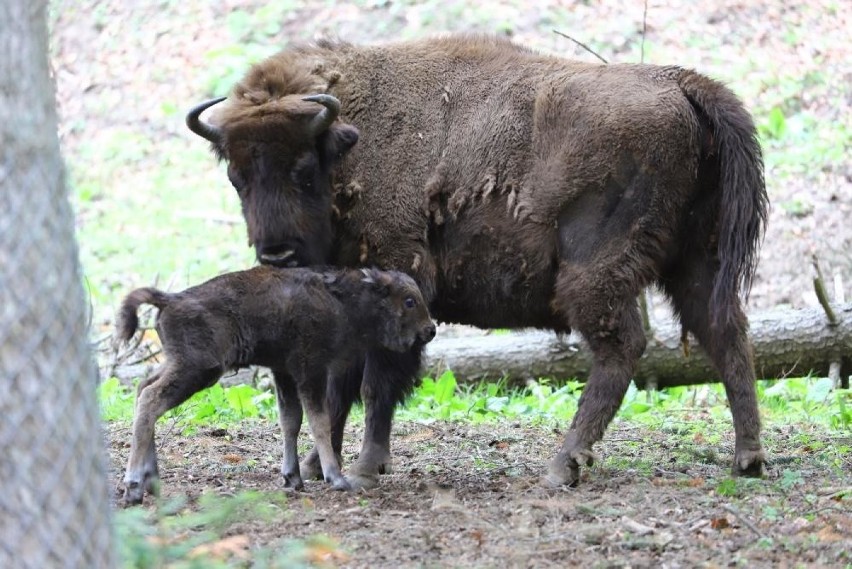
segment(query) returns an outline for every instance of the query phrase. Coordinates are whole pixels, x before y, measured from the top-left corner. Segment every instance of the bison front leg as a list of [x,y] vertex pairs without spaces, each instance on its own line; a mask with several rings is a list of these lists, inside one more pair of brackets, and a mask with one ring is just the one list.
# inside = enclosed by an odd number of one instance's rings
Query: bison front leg
[[[578,404],[578,409],[560,450],[550,464],[547,472],[542,481],[546,487],[574,486],[579,482],[581,466],[592,466],[594,459],[591,447],[602,438],[607,427],[620,406],[639,358],[644,350],[646,341],[643,332],[639,312],[634,299],[626,299],[619,303],[608,301],[603,303],[608,313],[604,316],[586,312],[587,318],[575,318],[572,322],[585,337],[593,352],[593,367]],[[590,299],[580,312],[599,304]]]
[[419,346],[408,352],[400,353],[382,349],[371,351],[367,356],[361,393],[365,408],[365,432],[360,455],[350,469],[349,481],[354,488],[370,488],[378,485],[378,474],[391,473],[390,433],[395,406],[403,401],[412,389],[418,378],[423,348]]
[[145,492],[157,493],[159,479],[154,434],[156,421],[166,412],[184,402],[192,395],[216,381],[221,375],[221,369],[202,371],[166,367],[157,376],[156,380],[143,382],[137,396],[130,452],[124,479],[124,504],[129,505],[141,503]]
[[281,428],[283,441],[283,456],[281,468],[281,473],[285,482],[285,488],[291,488],[300,491],[304,486],[298,461],[298,436],[301,428],[303,411],[298,395],[295,384],[290,376],[284,372],[277,371],[273,372],[276,385],[276,394],[279,417],[279,424]]

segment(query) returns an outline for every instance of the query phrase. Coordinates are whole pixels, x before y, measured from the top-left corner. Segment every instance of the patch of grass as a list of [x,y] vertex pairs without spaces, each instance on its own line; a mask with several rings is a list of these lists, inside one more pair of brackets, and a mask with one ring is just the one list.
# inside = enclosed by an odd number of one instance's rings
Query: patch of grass
[[[476,423],[520,420],[530,424],[552,423],[563,424],[573,418],[582,389],[582,383],[570,380],[560,385],[547,380],[534,381],[522,388],[507,386],[504,381],[460,386],[451,370],[436,378],[426,377],[397,414],[401,420],[428,422],[439,420]],[[658,391],[641,391],[631,384],[615,420],[640,423],[657,431],[688,439],[694,445],[716,445],[730,429],[730,415],[724,390],[720,384],[668,388]],[[852,425],[852,390],[833,390],[829,378],[794,378],[771,382],[759,382],[757,388],[761,412],[766,420],[783,424],[807,424],[846,432]],[[165,415],[185,431],[202,426],[222,426],[248,419],[275,420],[277,411],[274,393],[247,385],[225,387],[218,384],[196,394],[183,405]],[[105,419],[109,421],[130,421],[133,413],[133,391],[112,378],[101,383],[100,399]],[[826,445],[811,439],[804,429],[796,435],[800,444],[811,452],[823,451]],[[356,408],[354,420],[358,419],[363,410]]]
[[429,421],[440,420],[481,422],[520,419],[533,423],[552,420],[567,421],[575,412],[581,383],[570,381],[558,387],[545,379],[522,388],[510,388],[503,382],[477,384],[466,386],[459,386],[453,373],[447,370],[437,379],[426,377],[405,406],[397,415],[404,420]]
[[[190,434],[200,427],[223,427],[243,421],[256,419],[273,422],[277,420],[276,396],[268,391],[259,390],[250,385],[240,385],[225,387],[218,384],[194,394],[188,401],[165,414],[162,420],[173,421],[183,434]],[[111,378],[101,383],[99,396],[104,420],[129,423],[134,415],[134,390],[120,384],[116,378]]]

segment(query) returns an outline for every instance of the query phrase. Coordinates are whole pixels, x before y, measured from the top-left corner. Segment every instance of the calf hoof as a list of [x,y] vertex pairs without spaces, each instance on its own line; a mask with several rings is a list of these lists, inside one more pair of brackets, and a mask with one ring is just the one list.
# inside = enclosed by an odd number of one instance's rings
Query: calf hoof
[[737,451],[732,469],[732,475],[738,477],[738,476],[749,477],[761,477],[765,475],[765,470],[766,456],[762,449],[755,450]]
[[300,491],[304,489],[304,485],[302,477],[297,473],[288,475],[284,473],[284,488],[293,490]]
[[138,482],[126,482],[123,497],[123,506],[126,507],[143,504],[144,486]]
[[557,489],[565,486],[572,487],[576,487],[580,479],[581,467],[586,466],[593,466],[595,459],[595,455],[589,450],[579,450],[566,453],[562,452],[558,453],[549,465],[547,473],[541,478],[541,485],[546,488]]
[[318,455],[311,453],[300,464],[300,475],[303,480],[323,480],[323,475],[321,465]]
[[332,489],[336,491],[349,491],[353,490],[353,488],[349,481],[345,477],[341,476],[332,482]]
[[346,479],[348,482],[350,490],[362,490],[360,489],[368,490],[378,486],[378,475],[350,474]]

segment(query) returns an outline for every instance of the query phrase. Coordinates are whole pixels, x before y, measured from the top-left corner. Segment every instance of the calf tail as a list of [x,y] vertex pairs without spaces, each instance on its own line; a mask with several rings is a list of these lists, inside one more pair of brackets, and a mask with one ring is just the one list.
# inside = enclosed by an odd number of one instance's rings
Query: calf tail
[[151,287],[137,289],[128,294],[122,303],[120,308],[116,325],[116,335],[119,341],[128,341],[134,334],[138,327],[138,317],[137,313],[138,309],[141,304],[149,304],[161,309],[169,304],[173,295]]
[[762,152],[752,118],[736,95],[722,84],[694,72],[683,70],[678,79],[680,87],[697,111],[704,116],[710,127],[711,139],[705,154],[713,155],[719,166],[719,208],[717,214],[718,247],[717,252],[719,268],[714,281],[710,304],[713,322],[719,324],[730,322],[740,292],[747,299],[755,275],[761,242],[767,219],[769,202],[765,187]]

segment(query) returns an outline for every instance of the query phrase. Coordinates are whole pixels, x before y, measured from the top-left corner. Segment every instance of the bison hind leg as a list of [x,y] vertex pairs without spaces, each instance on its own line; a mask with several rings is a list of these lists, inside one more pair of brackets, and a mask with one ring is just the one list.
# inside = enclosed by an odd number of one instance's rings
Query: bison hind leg
[[761,426],[755,384],[755,376],[752,352],[747,336],[748,322],[738,298],[731,299],[730,313],[731,317],[714,324],[714,316],[711,305],[712,287],[719,264],[699,251],[691,255],[685,255],[661,281],[686,331],[692,332],[713,363],[721,377],[730,406],[735,432],[735,450],[732,475],[758,477],[763,475],[766,457],[761,444]]
[[620,406],[631,380],[638,360],[645,348],[646,341],[636,298],[644,283],[638,277],[625,279],[624,263],[619,259],[608,259],[609,262],[590,262],[581,266],[564,263],[557,278],[554,308],[565,316],[571,326],[582,334],[593,352],[593,362],[589,377],[578,403],[578,409],[560,450],[550,464],[542,482],[545,487],[574,486],[579,482],[581,467],[593,465],[595,458],[591,447],[602,438],[607,427]]

